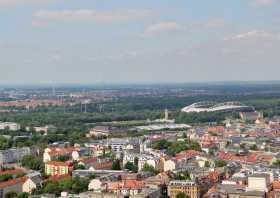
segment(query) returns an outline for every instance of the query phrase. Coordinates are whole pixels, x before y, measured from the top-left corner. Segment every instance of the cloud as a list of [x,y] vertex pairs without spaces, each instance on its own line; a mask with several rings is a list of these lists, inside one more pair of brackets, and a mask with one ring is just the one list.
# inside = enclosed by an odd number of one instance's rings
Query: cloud
[[68,10],[54,11],[42,10],[38,11],[33,14],[33,25],[38,26],[42,26],[52,24],[62,23],[85,22],[110,23],[128,21],[133,20],[150,16],[157,14],[155,11],[142,9],[131,9],[123,10],[109,11],[103,12],[90,9],[81,9],[79,10]]
[[242,33],[240,33],[240,34],[225,38],[224,40],[228,41],[237,40],[259,40],[259,39],[263,40],[280,39],[280,35],[278,34],[268,32],[264,31],[257,30],[253,30],[248,32]]
[[155,34],[168,33],[181,32],[186,30],[186,27],[182,25],[175,22],[163,22],[159,23],[153,24],[149,26],[145,29],[145,34]]
[[255,0],[255,4],[259,6],[266,6],[271,5],[277,1],[275,0]]
[[38,4],[42,3],[55,2],[64,1],[62,0],[0,0],[0,6],[3,7],[16,6],[20,5],[33,4]]
[[143,34],[140,35],[143,37],[149,37],[157,35],[166,35],[171,34],[184,33],[188,31],[194,31],[198,30],[200,31],[203,29],[220,28],[225,26],[225,21],[222,19],[211,19],[211,20],[204,22],[188,25],[183,25],[173,21],[161,22],[153,24],[150,25],[146,27]]

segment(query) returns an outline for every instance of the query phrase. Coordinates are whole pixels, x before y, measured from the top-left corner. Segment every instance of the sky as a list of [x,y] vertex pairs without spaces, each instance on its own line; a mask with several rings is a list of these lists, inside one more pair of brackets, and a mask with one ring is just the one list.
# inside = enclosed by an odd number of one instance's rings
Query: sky
[[88,84],[111,83],[147,83],[229,81],[280,80],[280,0],[0,0],[0,84],[38,84],[55,83]]

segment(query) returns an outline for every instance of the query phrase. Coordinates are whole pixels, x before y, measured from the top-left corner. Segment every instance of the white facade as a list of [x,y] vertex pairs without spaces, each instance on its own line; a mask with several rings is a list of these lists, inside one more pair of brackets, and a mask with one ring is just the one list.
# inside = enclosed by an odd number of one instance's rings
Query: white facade
[[270,189],[270,175],[266,174],[255,174],[248,177],[248,188],[247,186],[246,191],[257,191],[268,192]]
[[7,129],[11,131],[15,131],[20,130],[20,124],[15,123],[11,122],[0,122],[0,130],[2,130]]
[[88,188],[88,190],[96,192],[101,192],[102,188],[102,182],[98,179],[94,179],[90,181]]
[[123,152],[121,151],[125,150],[127,142],[127,141],[123,139],[119,139],[115,138],[116,139],[111,139],[110,144],[111,150],[115,152]]

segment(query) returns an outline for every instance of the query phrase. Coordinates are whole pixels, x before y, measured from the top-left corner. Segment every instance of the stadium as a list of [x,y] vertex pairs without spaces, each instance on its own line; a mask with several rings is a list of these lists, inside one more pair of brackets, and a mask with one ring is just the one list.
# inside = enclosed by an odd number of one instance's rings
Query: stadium
[[239,102],[226,102],[222,103],[208,102],[198,102],[185,107],[180,111],[188,113],[195,112],[197,113],[202,112],[226,112],[235,111],[240,112],[238,111],[248,112],[255,111],[254,107],[245,105]]

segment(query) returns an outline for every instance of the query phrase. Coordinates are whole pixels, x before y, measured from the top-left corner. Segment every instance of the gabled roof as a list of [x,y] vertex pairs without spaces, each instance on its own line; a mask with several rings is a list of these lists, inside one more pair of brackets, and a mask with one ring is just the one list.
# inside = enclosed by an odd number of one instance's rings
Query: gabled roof
[[22,184],[28,179],[25,177],[20,177],[22,178],[18,178],[6,181],[7,182],[1,182],[0,185],[0,189],[2,189],[6,188],[10,186],[13,186],[18,184]]

